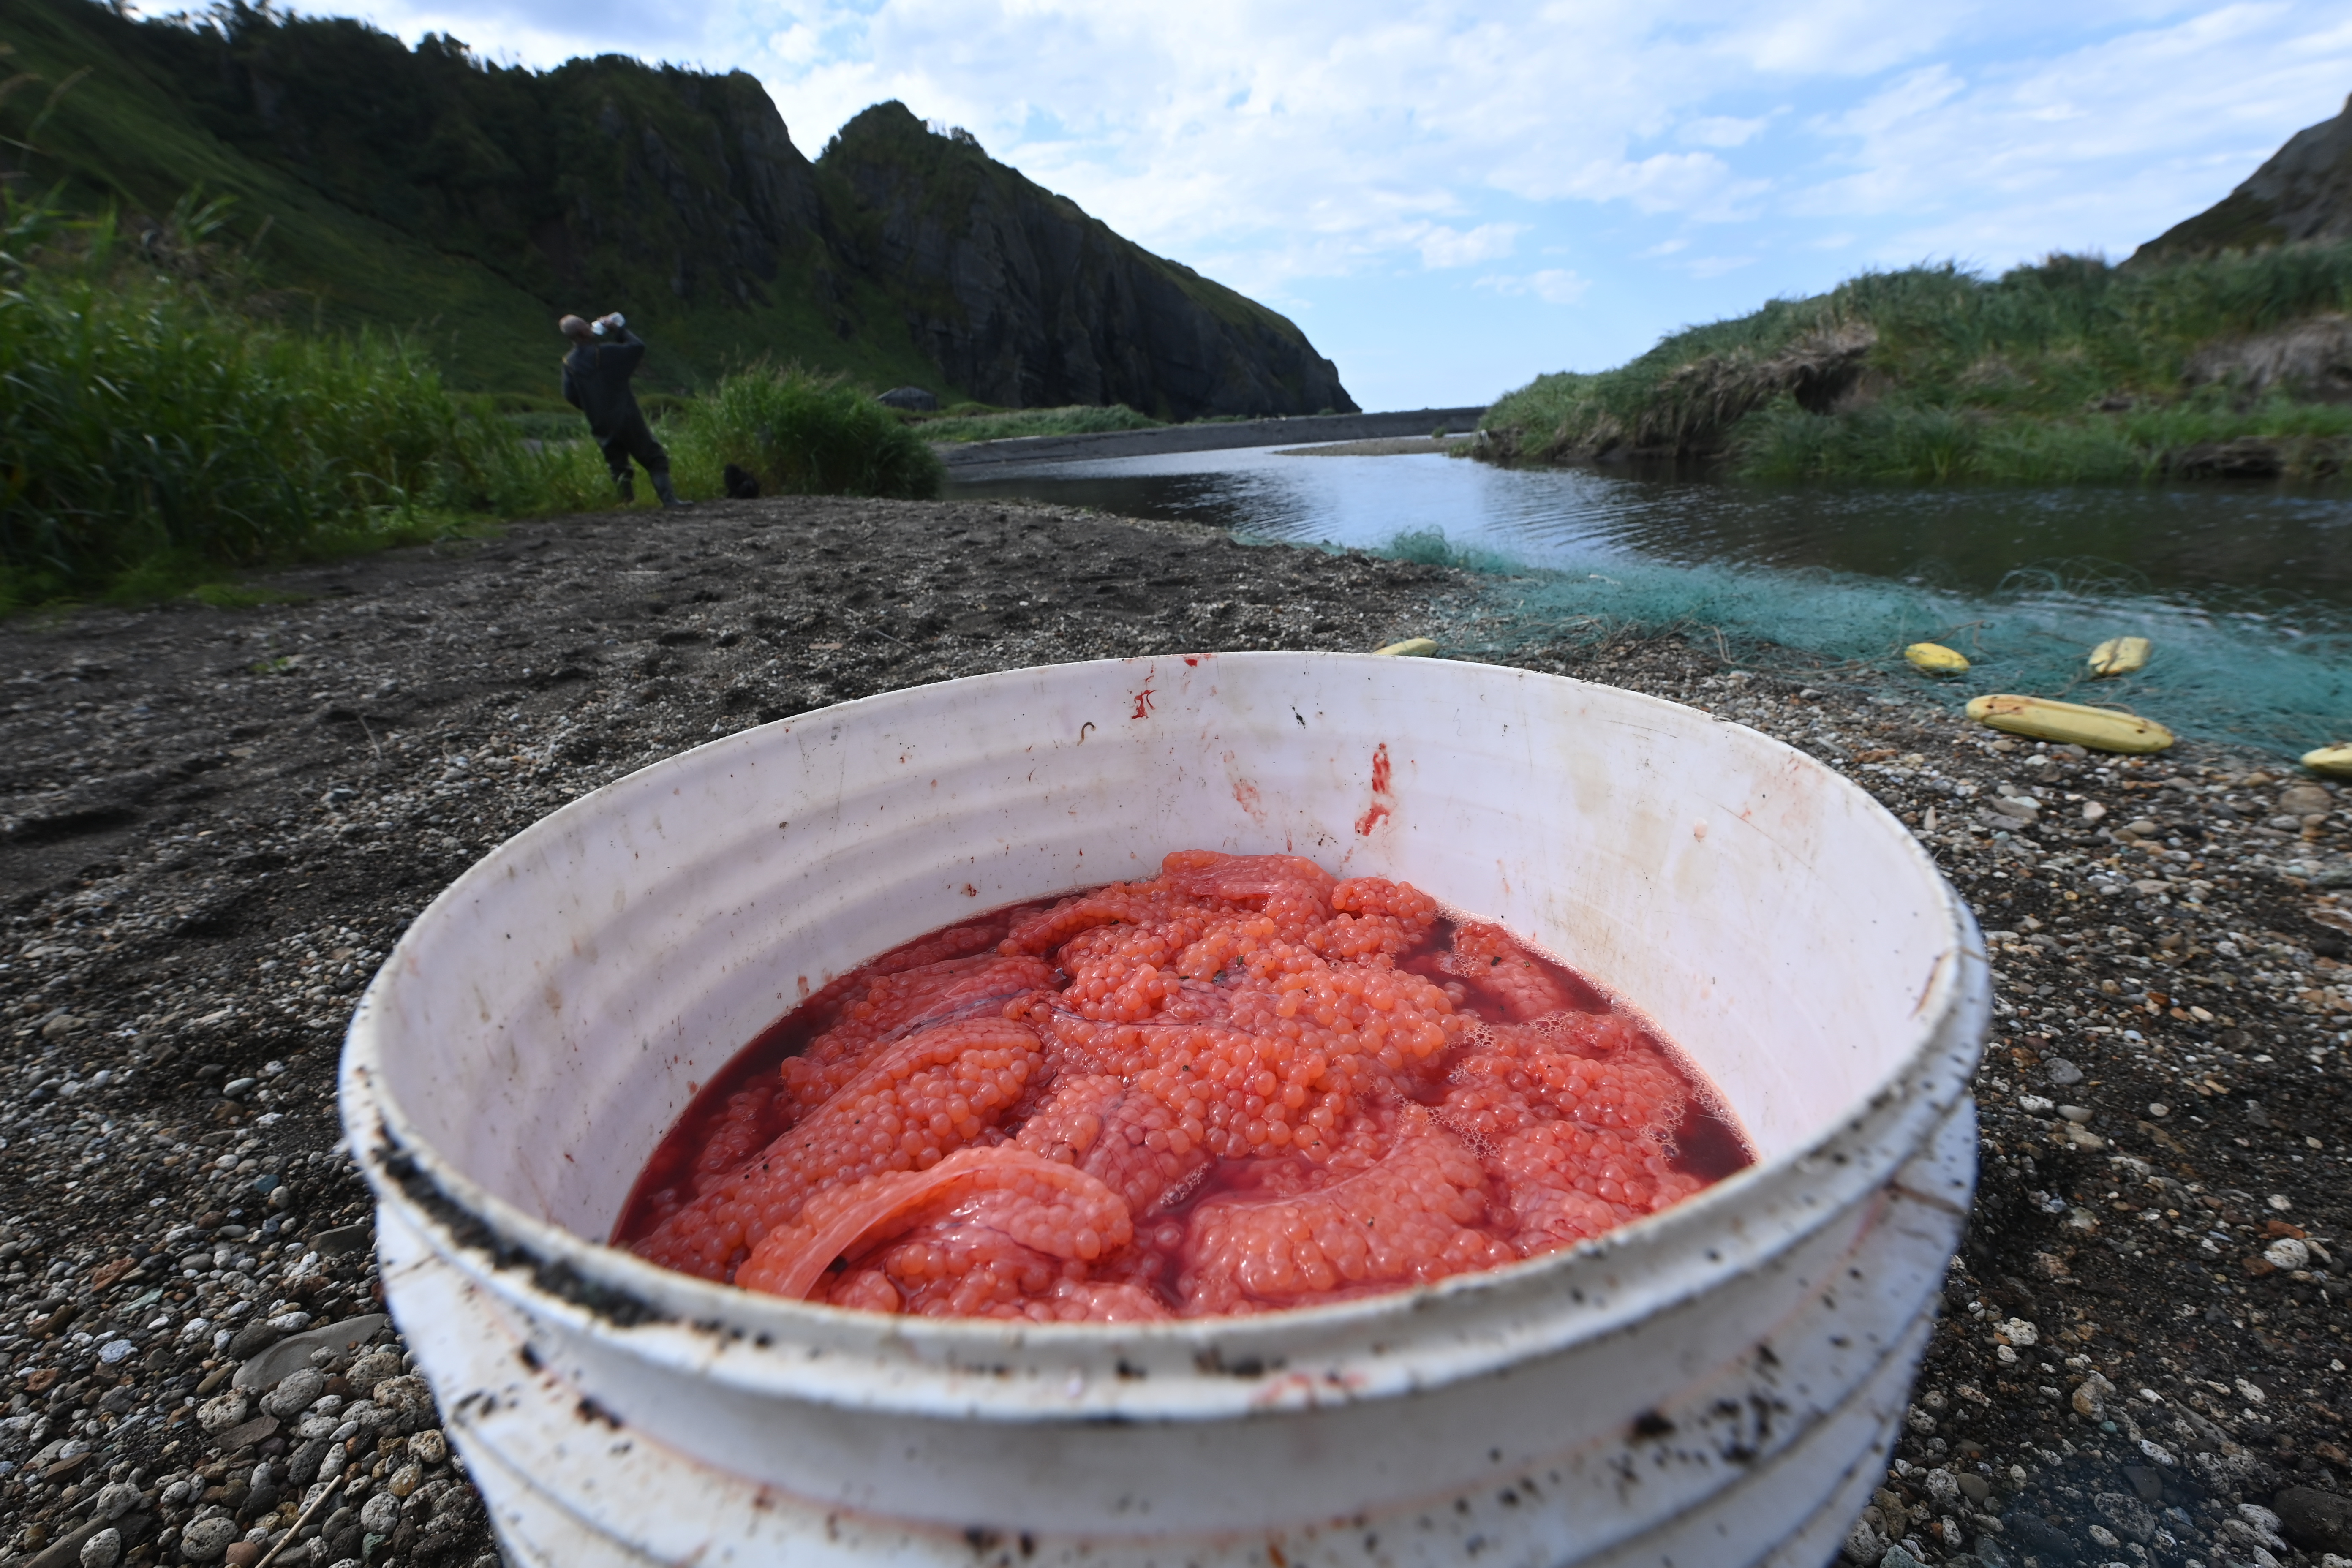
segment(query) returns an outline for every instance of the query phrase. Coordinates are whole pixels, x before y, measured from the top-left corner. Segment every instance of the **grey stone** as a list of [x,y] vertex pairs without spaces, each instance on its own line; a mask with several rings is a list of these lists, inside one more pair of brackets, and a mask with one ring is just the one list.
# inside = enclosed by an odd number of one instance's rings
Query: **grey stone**
[[94,1516],[106,1521],[119,1520],[136,1507],[141,1500],[140,1489],[123,1482],[112,1482],[100,1489],[94,1502]]
[[2272,1501],[2282,1535],[2298,1547],[2310,1552],[2352,1556],[2352,1502],[2339,1495],[2309,1487],[2296,1486],[2279,1492]]
[[339,1352],[371,1340],[389,1321],[383,1313],[370,1313],[284,1337],[241,1366],[233,1380],[233,1386],[256,1390],[270,1389],[296,1370],[307,1366],[315,1352],[325,1350]]
[[81,1568],[115,1568],[121,1559],[124,1541],[119,1529],[110,1526],[94,1534],[82,1544],[77,1558]]
[[331,1445],[326,1437],[305,1441],[290,1457],[288,1467],[288,1478],[293,1484],[308,1486],[317,1479],[321,1463]]
[[[226,1349],[226,1354],[233,1359],[243,1361],[267,1349],[282,1337],[282,1331],[267,1320],[257,1320],[247,1324],[235,1334]],[[241,1376],[236,1382],[236,1386],[252,1386],[242,1383]]]
[[297,1416],[326,1392],[327,1377],[313,1366],[302,1365],[279,1381],[260,1400],[261,1409],[283,1419]]
[[359,1516],[362,1528],[370,1533],[389,1536],[399,1521],[400,1500],[388,1490],[376,1493],[362,1506]]
[[404,1370],[402,1359],[397,1353],[388,1350],[378,1350],[359,1358],[345,1374],[355,1394],[369,1395],[378,1384],[389,1379],[400,1376]]
[[323,1257],[345,1256],[363,1249],[371,1244],[373,1237],[373,1226],[364,1223],[323,1231],[309,1239],[310,1246]]
[[197,1408],[198,1426],[208,1435],[218,1435],[245,1422],[251,1408],[250,1399],[244,1391],[233,1389],[207,1400]]
[[2049,1081],[2059,1088],[2070,1087],[2084,1080],[2084,1075],[2080,1068],[2068,1059],[2061,1058],[2048,1058],[2042,1064]]
[[182,1531],[179,1551],[191,1562],[201,1563],[218,1562],[242,1533],[235,1520],[224,1514],[193,1521]]
[[421,1378],[407,1375],[386,1379],[376,1384],[371,1394],[373,1404],[394,1416],[396,1431],[411,1432],[431,1423],[434,1408],[430,1390]]
[[2153,1535],[2156,1526],[2155,1514],[2136,1495],[2103,1490],[2095,1495],[2095,1503],[2099,1512],[2120,1534],[2129,1539],[2145,1542]]

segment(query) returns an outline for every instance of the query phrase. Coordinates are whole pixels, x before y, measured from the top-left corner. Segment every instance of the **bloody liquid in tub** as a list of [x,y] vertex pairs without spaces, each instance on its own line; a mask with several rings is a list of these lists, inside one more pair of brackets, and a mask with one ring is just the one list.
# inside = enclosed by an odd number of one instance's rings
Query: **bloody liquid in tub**
[[1012,909],[933,932],[834,981],[751,1045],[693,1102],[641,1174],[614,1238],[655,1263],[753,1289],[889,1312],[1104,1321],[1261,1312],[1403,1288],[1568,1247],[1676,1202],[1750,1161],[1747,1146],[1699,1080],[1652,1034],[1593,987],[1489,925],[1452,921],[1412,886],[1373,878],[1337,880],[1307,859],[1185,851],[1167,856],[1159,877]]

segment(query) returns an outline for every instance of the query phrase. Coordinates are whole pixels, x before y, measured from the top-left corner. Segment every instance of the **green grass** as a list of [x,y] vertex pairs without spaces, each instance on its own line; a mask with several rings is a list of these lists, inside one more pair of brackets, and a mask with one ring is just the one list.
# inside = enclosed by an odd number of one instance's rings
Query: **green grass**
[[2115,480],[2156,477],[2183,447],[2250,437],[2279,443],[2290,477],[2326,478],[2352,454],[2352,415],[2301,385],[2256,384],[2241,346],[2352,310],[2352,244],[2291,247],[2119,267],[2063,256],[1990,279],[1948,266],[1867,274],[1814,299],[1773,301],[1748,316],[1679,331],[1629,363],[1604,373],[1541,375],[1489,409],[1479,455],[1505,462],[1564,462],[1627,455],[1725,459],[1741,475],[1782,479]]
[[[493,398],[453,392],[416,344],[384,332],[298,332],[253,317],[250,301],[219,286],[238,263],[216,246],[217,209],[184,205],[175,225],[134,253],[106,221],[72,223],[0,194],[0,422],[10,439],[0,458],[0,610],[97,596],[140,599],[194,590],[209,604],[256,602],[232,578],[241,570],[432,540],[504,518],[606,509],[622,503],[581,422],[502,413]],[[728,462],[753,471],[766,493],[936,494],[942,471],[925,442],[866,392],[835,376],[760,364],[724,378],[705,395],[670,403],[661,426],[682,493],[715,498]],[[156,269],[153,257],[165,252],[205,258],[211,288]]]
[[1099,433],[1158,428],[1163,424],[1120,404],[1107,406],[1072,405],[1064,407],[964,413],[959,407],[940,416],[909,421],[909,426],[926,441],[971,442],[1015,437]]

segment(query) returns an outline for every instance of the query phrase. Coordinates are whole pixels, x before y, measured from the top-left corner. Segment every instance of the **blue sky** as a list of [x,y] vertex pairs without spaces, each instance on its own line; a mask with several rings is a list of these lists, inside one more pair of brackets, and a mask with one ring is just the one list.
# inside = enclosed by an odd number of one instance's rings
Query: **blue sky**
[[2119,256],[2223,195],[2294,131],[2336,114],[2352,91],[2352,5],[2305,0],[2215,5],[2161,0],[1563,0],[1551,4],[1189,0],[365,0],[302,8],[363,16],[406,38],[442,30],[506,61],[546,65],[577,54],[616,52],[760,76],[810,156],[857,110],[887,97],[977,135],[989,151],[1139,241],[1291,314],[1368,408],[1484,403],[1543,370],[1604,368],[1680,325],[1742,312],[1772,295],[1813,293],[1862,268],[1949,258],[1992,270],[2060,248]]

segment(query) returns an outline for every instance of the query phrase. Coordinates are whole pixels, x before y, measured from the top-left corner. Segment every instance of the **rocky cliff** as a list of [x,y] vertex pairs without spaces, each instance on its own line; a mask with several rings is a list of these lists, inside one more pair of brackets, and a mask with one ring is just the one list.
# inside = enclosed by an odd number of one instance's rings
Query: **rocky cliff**
[[1355,411],[1333,367],[1288,320],[1181,266],[1144,251],[1080,209],[992,160],[968,136],[934,134],[899,102],[872,107],[845,126],[825,150],[818,167],[846,192],[847,249],[862,274],[896,280],[907,301],[907,328],[946,377],[984,401],[1019,406],[1123,403],[1162,417]]
[[2341,114],[2300,132],[2221,202],[2140,247],[2132,260],[2258,247],[2296,241],[2352,239],[2352,98]]
[[[394,326],[433,337],[461,383],[543,392],[556,353],[555,315],[623,309],[655,345],[646,378],[684,386],[760,353],[1009,406],[1122,402],[1164,418],[1353,410],[1333,368],[1284,317],[1139,247],[955,134],[935,134],[895,102],[866,111],[812,164],[758,81],[600,57],[539,72],[487,63],[453,39],[429,37],[413,49],[358,21],[300,17],[230,0],[198,18],[134,22],[91,0],[0,0],[0,39],[37,78],[74,83],[39,130],[39,154],[17,160],[42,183],[61,174],[79,197],[159,214],[194,184],[236,196],[245,228],[273,225],[261,258],[275,284],[307,293],[328,322]],[[21,139],[45,101],[37,83],[0,105],[0,131]]]

